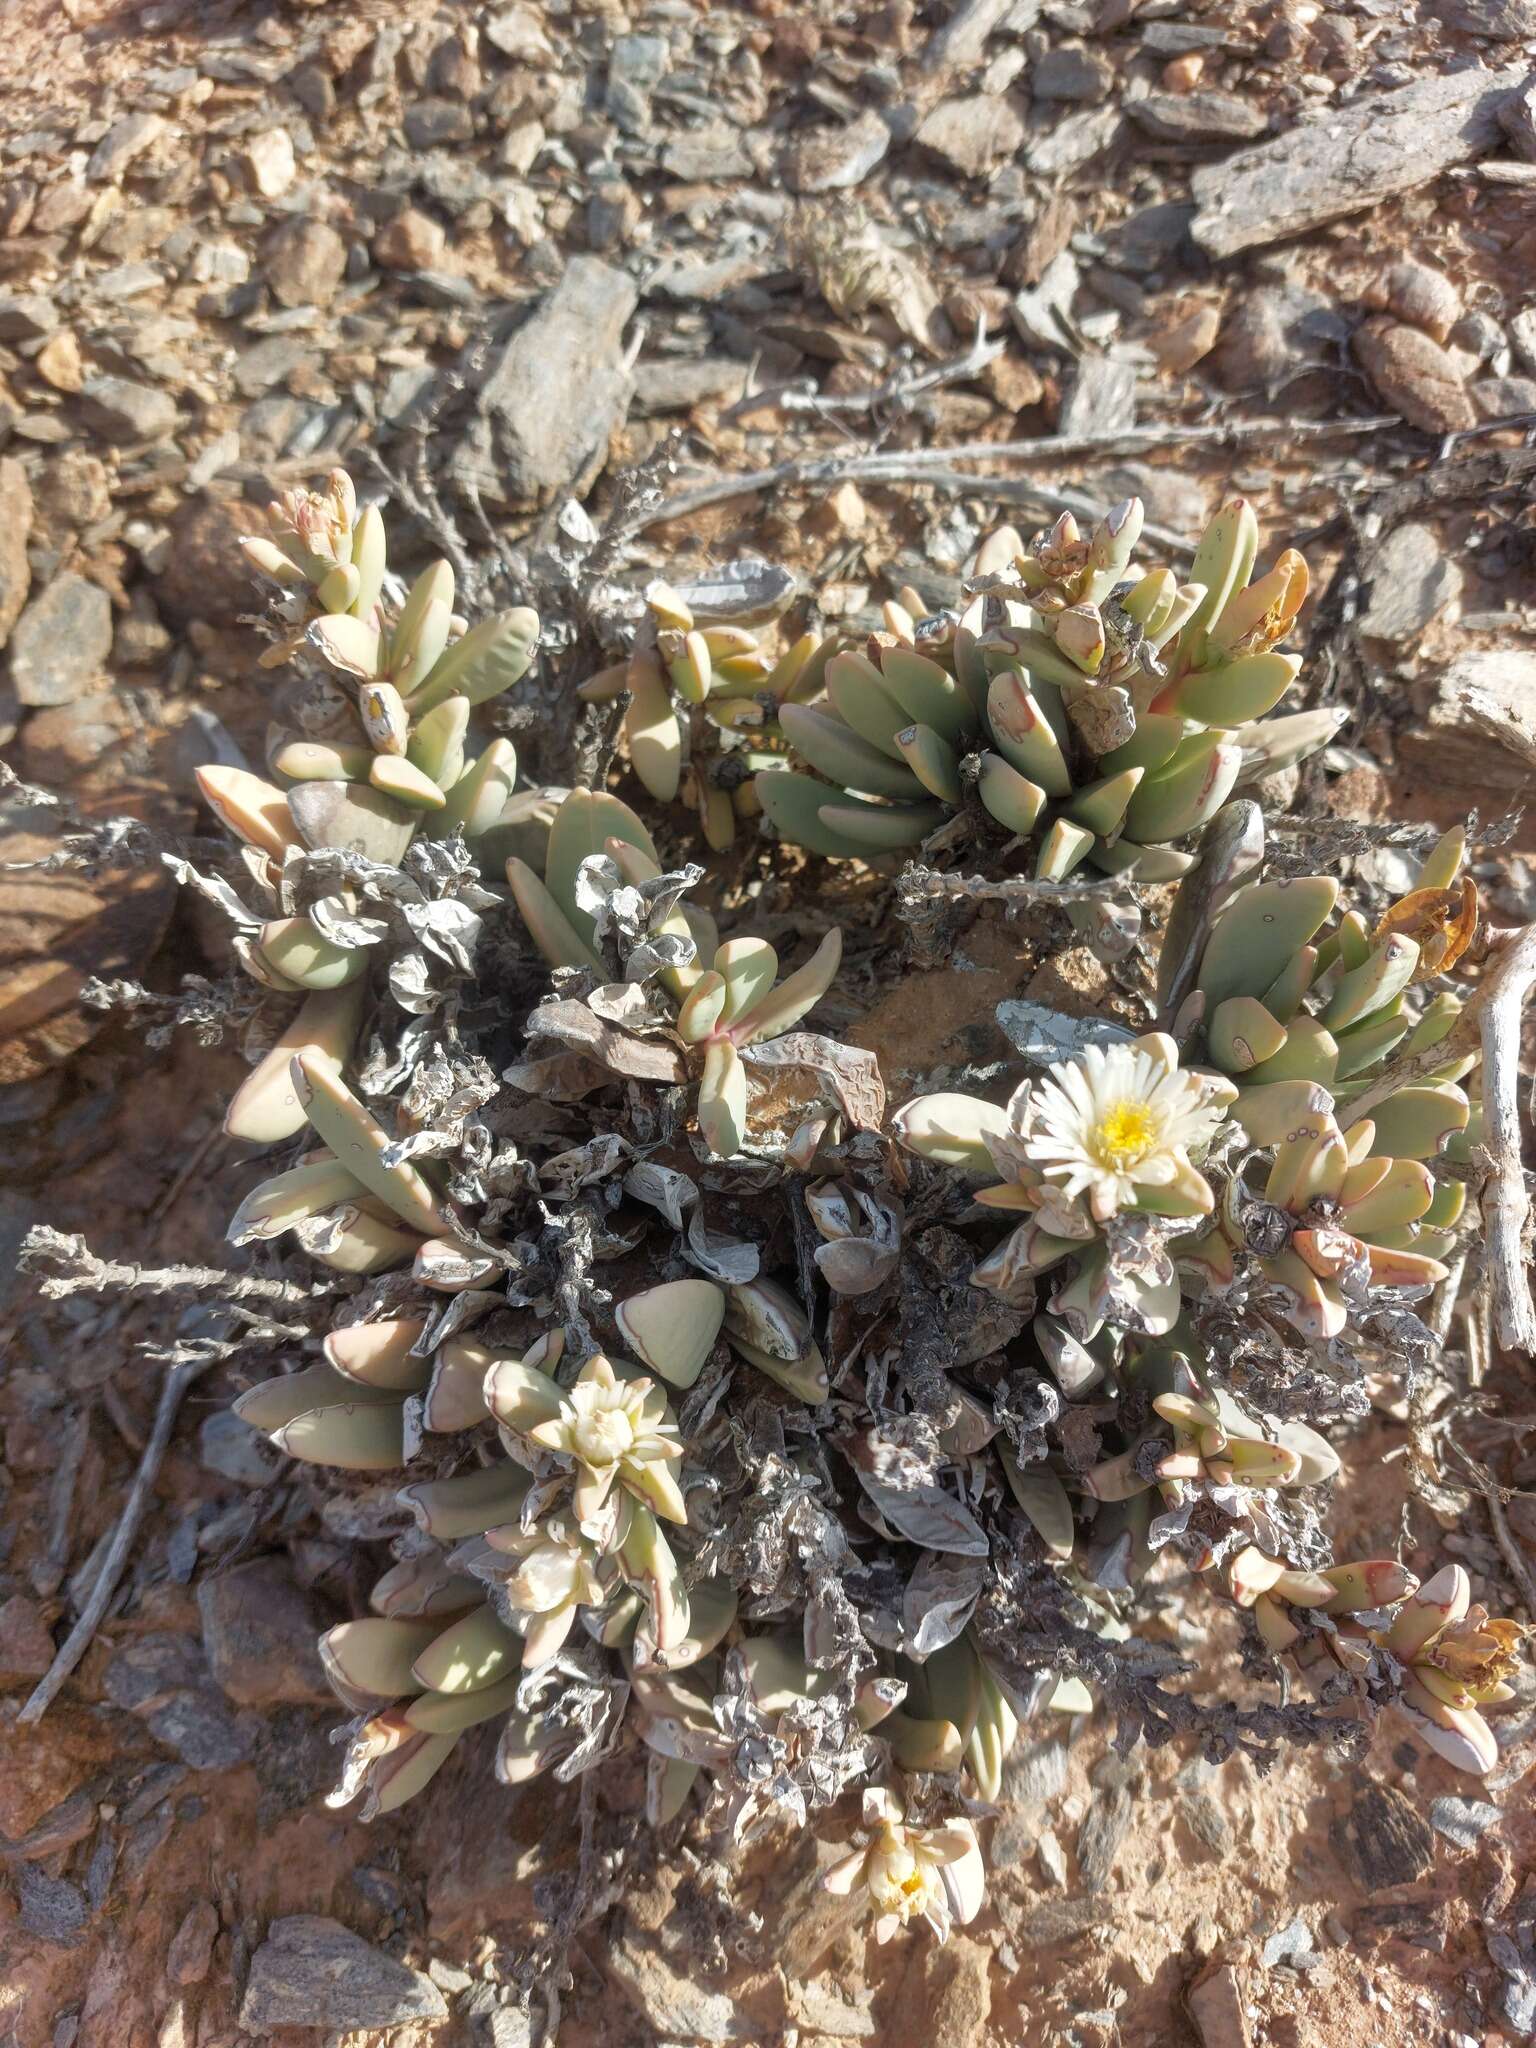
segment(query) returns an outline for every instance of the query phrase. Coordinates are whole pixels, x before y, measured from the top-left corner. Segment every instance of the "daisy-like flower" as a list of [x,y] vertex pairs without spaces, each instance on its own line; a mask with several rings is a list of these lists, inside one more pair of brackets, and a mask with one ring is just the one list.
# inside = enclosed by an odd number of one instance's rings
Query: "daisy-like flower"
[[864,1794],[863,1823],[870,1837],[866,1845],[834,1864],[822,1877],[825,1890],[846,1897],[861,1889],[874,1918],[875,1941],[882,1944],[914,1920],[923,1919],[942,1943],[954,1924],[967,1924],[980,1909],[984,1890],[984,1869],[973,1823],[961,1818],[934,1829],[904,1825],[900,1804],[883,1788],[870,1788]]
[[1215,1202],[1211,1189],[1190,1158],[1209,1145],[1235,1092],[1229,1083],[1179,1070],[1177,1047],[1167,1035],[1152,1033],[1127,1044],[1088,1047],[1078,1060],[1053,1066],[1031,1092],[1020,1139],[1023,1157],[1070,1200],[1085,1200],[1094,1223],[1102,1224],[1124,1209],[1137,1209],[1171,1217],[1209,1214]]
[[575,1470],[574,1508],[577,1523],[586,1534],[603,1529],[603,1514],[617,1485],[666,1520],[686,1524],[686,1506],[672,1467],[684,1454],[664,1392],[648,1376],[620,1377],[609,1358],[596,1353],[587,1359],[569,1391],[525,1361],[502,1360],[487,1373],[485,1393],[493,1414],[512,1433],[571,1462]]
[[598,1571],[598,1551],[575,1524],[562,1517],[554,1517],[528,1532],[513,1524],[487,1530],[484,1541],[516,1567],[502,1583],[509,1603],[523,1621],[523,1665],[526,1670],[547,1663],[563,1645],[581,1607],[600,1605],[606,1596]]

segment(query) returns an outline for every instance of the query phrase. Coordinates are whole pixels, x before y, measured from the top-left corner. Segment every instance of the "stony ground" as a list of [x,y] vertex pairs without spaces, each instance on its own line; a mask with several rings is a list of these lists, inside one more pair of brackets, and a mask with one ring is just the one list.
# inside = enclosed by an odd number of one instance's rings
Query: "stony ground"
[[[1536,765],[1531,426],[1536,425],[1536,7],[1531,0],[1288,0],[1249,9],[1185,0],[756,5],[268,5],[22,0],[9,11],[0,112],[0,736],[13,769],[87,818],[130,815],[184,833],[191,768],[238,745],[259,756],[268,698],[234,541],[272,492],[341,460],[408,514],[429,481],[472,555],[530,539],[573,497],[633,525],[625,575],[768,553],[820,586],[825,616],[855,616],[908,580],[940,600],[986,523],[1139,492],[1175,548],[1234,486],[1255,497],[1270,546],[1298,537],[1320,573],[1307,687],[1353,714],[1307,791],[1312,808],[1368,820],[1508,812]],[[35,1730],[17,1716],[85,1599],[153,1419],[167,1322],[87,1295],[49,1306],[12,1275],[0,1421],[0,2040],[24,2048],[210,2048],[256,2040],[520,2044],[515,1968],[576,1865],[577,1795],[541,1784],[508,1796],[470,1743],[408,1816],[365,1831],[319,1804],[334,1764],[313,1633],[360,1601],[347,1533],[223,1419],[216,1375],[185,1405],[121,1591],[77,1674]],[[1017,1755],[993,1838],[990,1909],[947,1949],[869,1949],[819,1898],[810,1840],[773,1839],[747,1857],[732,1918],[686,1831],[579,1938],[561,2039],[576,2043],[876,2040],[922,2048],[1355,2048],[1515,2042],[1535,2028],[1529,1712],[1514,1712],[1494,1779],[1471,1788],[1409,1741],[1381,1742],[1365,1772],[1290,1753],[1269,1776],[1044,1728]],[[81,1005],[84,981],[217,971],[223,938],[154,867],[0,875],[0,1231],[10,1249],[34,1220],[84,1232],[101,1253],[212,1261],[243,1168],[217,1132],[238,1060]],[[946,972],[903,980],[852,1026],[898,1088],[984,1050],[996,1001],[1026,990],[1069,1005],[1073,975],[983,920]],[[1411,1497],[1397,1392],[1385,1387],[1341,1493],[1341,1536],[1370,1550],[1451,1551],[1520,1603],[1480,1501],[1450,1482]],[[1509,1369],[1475,1394],[1479,1452],[1509,1486],[1533,1485],[1529,1386]],[[58,841],[60,810],[0,793],[0,859],[35,862]],[[1529,825],[1486,879],[1498,915],[1533,915]],[[1198,1613],[1176,1579],[1153,1588],[1159,1628],[1192,1642]],[[617,1776],[589,1818],[598,1851],[639,1788]],[[1507,1516],[1517,1559],[1536,1546],[1536,1511],[1517,1490]],[[815,474],[735,488],[718,481],[814,460]]]

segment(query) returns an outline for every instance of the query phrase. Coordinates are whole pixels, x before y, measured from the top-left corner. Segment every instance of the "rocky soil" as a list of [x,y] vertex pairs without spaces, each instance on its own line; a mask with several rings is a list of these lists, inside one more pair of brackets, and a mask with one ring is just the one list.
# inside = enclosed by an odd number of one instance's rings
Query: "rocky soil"
[[[1,791],[0,1231],[9,1253],[34,1221],[82,1233],[100,1255],[210,1264],[248,1168],[218,1131],[238,1059],[80,1000],[91,978],[167,991],[221,968],[223,938],[153,857],[84,873],[40,867],[63,833],[111,816],[126,853],[198,829],[186,793],[196,764],[260,752],[269,688],[236,542],[272,494],[337,462],[483,562],[538,549],[574,502],[629,529],[623,579],[763,553],[797,570],[830,617],[857,617],[908,581],[939,603],[986,524],[1140,492],[1173,554],[1233,488],[1314,562],[1307,689],[1351,715],[1304,792],[1314,816],[1501,820],[1535,766],[1536,5],[1529,1],[935,0],[530,5],[21,0],[8,15],[0,116],[0,755],[28,788]],[[348,1531],[221,1410],[230,1390],[213,1371],[185,1402],[121,1588],[80,1667],[37,1727],[18,1716],[87,1598],[155,1416],[164,1345],[209,1334],[196,1304],[151,1314],[91,1293],[48,1304],[8,1257],[0,1285],[0,2044],[46,2048],[223,2048],[240,2040],[513,2048],[529,2038],[516,1996],[522,1962],[638,1785],[606,1778],[594,1808],[544,1782],[508,1795],[470,1743],[415,1806],[368,1831],[320,1804],[335,1761],[313,1635],[361,1598]],[[578,1937],[561,2038],[573,2044],[860,2041],[927,2048],[1472,2048],[1536,2036],[1535,1722],[1523,1707],[1500,1720],[1504,1762],[1477,1787],[1401,1737],[1360,1769],[1289,1751],[1268,1775],[1167,1750],[1118,1757],[1103,1725],[1021,1744],[992,1836],[990,1908],[946,1949],[868,1946],[817,1893],[811,1840],[775,1837],[747,1855],[732,1916],[687,1828],[625,1874],[614,1906]],[[1459,1555],[1521,1612],[1536,1539],[1530,1379],[1478,1360],[1469,1409],[1484,1462],[1514,1491],[1500,1529],[1460,1477],[1414,1474],[1396,1388],[1347,1454],[1339,1533],[1370,1550]],[[1039,967],[1011,928],[982,919],[945,971],[902,979],[853,1029],[898,1089],[958,1060],[1008,1053],[990,1013],[1014,993],[1071,1002],[1071,962]],[[1535,916],[1529,821],[1483,877],[1497,916]],[[1174,1576],[1153,1587],[1159,1628],[1196,1646],[1208,1612]],[[1218,1631],[1207,1682],[1236,1678]]]

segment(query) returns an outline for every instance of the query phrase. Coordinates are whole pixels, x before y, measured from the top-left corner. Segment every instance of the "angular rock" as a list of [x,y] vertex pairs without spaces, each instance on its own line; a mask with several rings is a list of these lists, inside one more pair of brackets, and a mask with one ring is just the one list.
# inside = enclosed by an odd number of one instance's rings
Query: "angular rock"
[[1458,565],[1449,557],[1432,529],[1410,522],[1392,531],[1376,558],[1367,607],[1358,621],[1358,630],[1367,636],[1395,641],[1406,640],[1419,631],[1462,591],[1463,577]]
[[199,619],[222,622],[257,608],[255,576],[238,544],[242,536],[265,531],[261,514],[239,500],[198,497],[187,500],[172,516],[166,562],[154,585],[155,605],[174,626]]
[[30,590],[31,573],[27,550],[33,515],[33,498],[25,469],[18,460],[6,458],[0,460],[0,648],[6,647]]
[[1160,367],[1176,375],[1184,374],[1207,356],[1215,344],[1221,328],[1221,312],[1215,304],[1202,301],[1181,301],[1171,309],[1167,324],[1149,334],[1147,338]]
[[213,1947],[220,1929],[219,1913],[211,1900],[199,1900],[188,1912],[171,1941],[166,1958],[166,1978],[174,1987],[185,1988],[204,1982],[211,1966]]
[[403,123],[407,140],[416,148],[429,148],[471,141],[474,135],[474,120],[469,108],[458,101],[444,98],[425,98],[414,103],[406,111]]
[[662,166],[670,176],[688,183],[703,183],[752,177],[754,164],[742,144],[740,129],[727,122],[721,121],[680,133],[668,142],[662,154]]
[[1429,1810],[1429,1820],[1434,1829],[1462,1849],[1473,1849],[1488,1829],[1499,1824],[1503,1817],[1501,1809],[1492,1803],[1458,1795],[1446,1795],[1432,1801]]
[[1353,351],[1382,399],[1423,431],[1439,434],[1466,430],[1476,424],[1477,414],[1455,360],[1422,330],[1397,323],[1384,314],[1373,314],[1353,336]]
[[1480,417],[1486,421],[1511,418],[1536,412],[1536,378],[1528,376],[1480,378],[1472,387],[1472,395]]
[[1270,123],[1264,107],[1233,94],[1214,90],[1197,90],[1187,93],[1156,93],[1126,102],[1125,111],[1134,123],[1156,139],[1178,143],[1199,143],[1250,140],[1263,134]]
[[158,440],[169,434],[177,424],[178,410],[175,399],[166,391],[115,375],[96,375],[85,379],[83,409],[91,425],[114,444],[121,445]]
[[1429,0],[1428,12],[1437,17],[1450,29],[1496,41],[1519,41],[1536,35],[1536,0]]
[[1536,767],[1536,654],[1510,649],[1477,651],[1458,656],[1418,694],[1420,716],[1403,730],[1402,747],[1435,778],[1470,790],[1480,787],[1502,794],[1529,790]]
[[255,192],[262,198],[275,199],[283,196],[293,184],[297,173],[296,155],[291,135],[282,127],[264,127],[247,142],[243,155],[247,175]]
[[23,1595],[18,1594],[0,1604],[0,1686],[38,1679],[45,1674],[53,1661],[55,1646],[52,1635],[37,1604]]
[[1203,2048],[1250,2048],[1253,2038],[1246,2012],[1247,2001],[1235,1966],[1229,1962],[1219,1962],[1194,1981],[1186,1991],[1185,2001]]
[[518,62],[543,68],[556,62],[556,54],[544,31],[537,9],[524,5],[514,5],[498,10],[484,19],[480,31],[488,43],[503,55]]
[[784,182],[793,193],[810,194],[857,186],[884,158],[891,144],[891,130],[877,112],[868,109],[843,127],[809,130],[791,141],[780,162]]
[[911,2037],[935,2048],[981,2048],[987,2037],[987,2024],[991,2011],[990,1948],[969,1940],[929,1947],[923,1957],[921,1996],[923,2010]]
[[1136,372],[1133,364],[1107,356],[1085,356],[1079,363],[1070,394],[1062,408],[1057,429],[1062,436],[1113,434],[1135,426]]
[[915,141],[966,177],[984,178],[1021,149],[1025,134],[1024,120],[1012,102],[1001,95],[975,94],[940,102],[927,114],[916,131]]
[[1432,1831],[1415,1804],[1393,1786],[1368,1781],[1359,1790],[1349,1813],[1334,1823],[1330,1831],[1334,1843],[1360,1884],[1369,1891],[1416,1883],[1433,1868],[1434,1848]]
[[748,366],[727,357],[704,357],[637,365],[635,372],[634,411],[642,416],[688,411],[696,405],[712,399],[732,401],[741,397],[747,382]]
[[310,1600],[278,1558],[259,1558],[202,1580],[197,1593],[204,1648],[213,1675],[228,1699],[245,1706],[323,1703],[331,1697],[315,1645],[322,1626]]
[[1221,257],[1297,235],[1426,184],[1450,167],[1490,152],[1501,141],[1500,110],[1526,76],[1523,66],[1494,73],[1475,68],[1422,79],[1395,92],[1361,98],[1261,145],[1196,171],[1191,184],[1199,209],[1192,230],[1195,241],[1211,255]]
[[1273,391],[1328,360],[1328,340],[1337,320],[1328,301],[1319,293],[1292,285],[1262,285],[1242,294],[1224,321],[1215,358],[1216,375],[1226,390],[1238,392],[1260,389]]
[[59,325],[60,315],[51,300],[39,294],[24,293],[0,295],[0,341],[23,341],[41,338],[50,333]]
[[372,250],[375,262],[385,268],[401,270],[431,270],[441,265],[446,247],[446,234],[441,224],[430,216],[414,208],[406,208],[375,235]]
[[261,250],[262,270],[273,296],[284,306],[328,305],[345,276],[347,257],[346,243],[334,228],[322,221],[300,217],[281,224],[267,239]]
[[73,785],[113,749],[121,747],[133,729],[133,718],[114,690],[97,690],[68,703],[35,710],[27,720],[19,741],[26,775],[52,788]]
[[1079,48],[1062,47],[1046,51],[1027,73],[1027,84],[1033,98],[1097,104],[1108,98],[1116,74],[1108,59],[1096,51]]
[[638,301],[635,286],[626,274],[591,256],[576,256],[535,314],[492,354],[480,395],[480,426],[494,430],[480,445],[464,449],[482,494],[497,504],[541,504],[558,492],[578,490],[601,470],[611,435],[623,419],[634,385],[623,360],[623,330]]
[[99,585],[70,572],[55,577],[28,605],[15,624],[11,639],[11,677],[20,702],[29,706],[56,706],[72,703],[101,680],[112,643],[112,611],[110,598]]
[[261,2037],[279,2026],[339,2029],[385,2028],[413,2021],[438,2022],[448,2019],[448,2006],[428,1977],[378,1950],[331,1918],[298,1914],[272,1922],[265,1942],[254,1954],[239,2015],[240,2027]]
[[87,164],[85,177],[92,182],[104,182],[118,179],[136,157],[151,146],[165,130],[166,122],[159,114],[141,111],[123,116],[114,122],[97,144]]
[[644,1937],[631,1928],[613,1945],[606,1958],[608,1971],[636,2006],[659,2040],[668,2042],[719,2043],[753,2039],[759,2030],[727,1992],[709,1987],[690,1973],[680,1972]]

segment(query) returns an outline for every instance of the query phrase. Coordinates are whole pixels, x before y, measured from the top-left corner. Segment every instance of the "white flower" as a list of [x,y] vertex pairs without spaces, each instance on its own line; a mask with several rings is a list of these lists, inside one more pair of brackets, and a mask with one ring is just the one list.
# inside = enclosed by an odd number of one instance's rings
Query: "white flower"
[[1078,1060],[1054,1066],[1031,1090],[1020,1140],[1026,1160],[1070,1199],[1085,1197],[1093,1219],[1100,1224],[1131,1206],[1163,1215],[1204,1214],[1213,1208],[1213,1194],[1189,1156],[1207,1146],[1223,1119],[1224,1100],[1207,1078],[1180,1071],[1174,1042],[1161,1034],[1150,1034],[1132,1043],[1089,1047]]
[[683,1457],[675,1423],[663,1393],[648,1377],[620,1378],[607,1358],[598,1353],[586,1361],[574,1385],[560,1396],[557,1412],[525,1430],[531,1442],[571,1458],[577,1467],[574,1503],[577,1521],[583,1529],[594,1529],[616,1482],[667,1520],[686,1522],[686,1508],[670,1465]]
[[548,1661],[562,1646],[581,1606],[600,1606],[606,1595],[597,1571],[598,1553],[577,1528],[558,1516],[527,1532],[514,1525],[487,1530],[485,1539],[492,1549],[520,1562],[505,1582],[506,1599],[524,1623],[523,1666],[531,1669]]
[[904,1825],[900,1807],[888,1792],[876,1788],[865,1793],[863,1819],[872,1836],[867,1845],[834,1864],[822,1877],[825,1890],[844,1896],[861,1887],[874,1917],[875,1940],[882,1944],[915,1919],[923,1919],[942,1942],[947,1938],[952,1923],[967,1924],[981,1908],[985,1875],[973,1825],[963,1818],[933,1829]]

